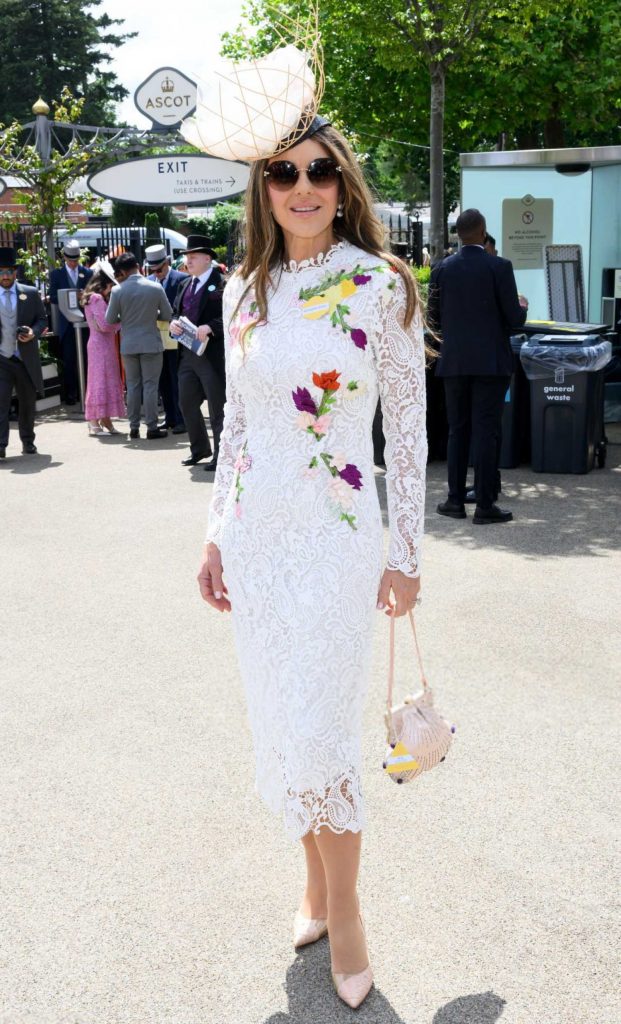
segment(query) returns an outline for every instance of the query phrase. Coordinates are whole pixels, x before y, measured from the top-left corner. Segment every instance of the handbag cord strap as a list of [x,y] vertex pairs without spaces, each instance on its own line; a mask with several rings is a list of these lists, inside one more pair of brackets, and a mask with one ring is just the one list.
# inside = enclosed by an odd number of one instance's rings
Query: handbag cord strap
[[[395,645],[395,618],[393,614],[390,618],[389,662],[388,683],[387,702],[388,712],[390,713],[392,706],[394,679]],[[411,609],[408,613],[413,633],[415,646],[421,679],[424,691],[429,688],[424,669],[416,630],[414,616]]]

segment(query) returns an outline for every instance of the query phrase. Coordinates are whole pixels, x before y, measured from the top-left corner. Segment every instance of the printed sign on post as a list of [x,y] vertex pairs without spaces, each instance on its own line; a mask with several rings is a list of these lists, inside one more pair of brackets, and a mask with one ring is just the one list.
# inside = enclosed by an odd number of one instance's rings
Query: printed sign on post
[[504,199],[502,206],[502,256],[510,260],[515,270],[534,269],[544,269],[544,247],[553,243],[553,199],[536,199],[530,194],[519,199]]
[[170,67],[162,67],[153,72],[136,90],[134,100],[137,109],[152,121],[155,126],[173,128],[195,111],[197,96],[197,85],[180,70]]

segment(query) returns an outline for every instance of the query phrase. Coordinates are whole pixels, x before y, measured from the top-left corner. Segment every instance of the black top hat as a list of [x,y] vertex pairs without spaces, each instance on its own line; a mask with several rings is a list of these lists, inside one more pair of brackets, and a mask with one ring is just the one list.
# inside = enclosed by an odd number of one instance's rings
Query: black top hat
[[187,239],[187,248],[180,251],[184,254],[195,252],[200,252],[210,255],[214,261],[218,259],[217,253],[213,249],[211,240],[205,236],[197,234],[190,234]]
[[16,252],[14,248],[10,247],[0,247],[0,268],[16,268]]

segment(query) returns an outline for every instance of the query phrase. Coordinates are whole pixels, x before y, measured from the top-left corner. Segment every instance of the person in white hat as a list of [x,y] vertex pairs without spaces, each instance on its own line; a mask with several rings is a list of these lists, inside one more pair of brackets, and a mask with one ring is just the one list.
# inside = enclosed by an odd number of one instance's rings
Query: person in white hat
[[[160,376],[159,388],[165,413],[165,421],[164,426],[177,435],[185,433],[186,428],[179,403],[178,362],[178,343],[170,333],[168,321],[160,321],[158,325],[164,347],[162,372]],[[174,308],[178,290],[189,275],[171,268],[164,244],[156,244],[145,248],[145,259],[149,280],[156,281],[163,287],[170,304]]]
[[[76,287],[81,294],[92,275],[92,271],[81,263],[81,253],[79,241],[70,238],[64,241],[62,249],[63,267],[51,271],[49,282],[49,301],[54,306],[58,307],[58,290]],[[62,375],[64,401],[66,405],[75,405],[79,399],[78,372],[75,329],[73,325],[57,309],[58,329],[63,364]],[[87,351],[86,347],[88,332],[83,330],[83,338],[85,374],[87,372]]]
[[[415,607],[420,586],[426,462],[424,337],[415,281],[408,266],[384,250],[384,233],[361,169],[344,136],[317,115],[307,55],[287,46],[241,67],[210,68],[187,137],[215,156],[253,160],[246,197],[246,255],[225,289],[223,311],[226,366],[226,408],[199,582],[202,599],[221,612],[231,612],[255,748],[257,789],[269,808],[282,817],[290,837],[302,842],[307,868],[305,889],[293,925],[296,948],[329,936],[332,979],[339,996],[350,1008],[361,1005],[373,983],[357,888],[362,832],[367,827],[362,784],[362,724],[365,695],[371,673],[374,620],[378,612],[402,617]],[[373,466],[372,424],[379,394],[385,427],[390,546],[384,563],[382,519]]]

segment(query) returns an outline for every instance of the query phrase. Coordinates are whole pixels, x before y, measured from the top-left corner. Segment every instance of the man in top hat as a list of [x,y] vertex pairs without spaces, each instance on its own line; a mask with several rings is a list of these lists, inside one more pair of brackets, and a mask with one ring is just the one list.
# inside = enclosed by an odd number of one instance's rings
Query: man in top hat
[[[223,275],[215,263],[217,256],[209,239],[201,235],[189,235],[187,248],[184,252],[190,278],[179,286],[174,308],[175,317],[182,315],[198,327],[198,340],[209,340],[203,356],[198,356],[179,344],[179,368],[178,373],[180,406],[189,435],[191,455],[183,461],[183,465],[195,465],[204,458],[213,456],[204,468],[208,471],[216,470],[223,420],[226,388],[222,312]],[[201,409],[202,402],[207,399],[215,449],[212,451]],[[173,318],[170,329],[173,336],[177,336],[183,331],[177,320]]]
[[5,458],[9,435],[9,415],[12,391],[15,387],[19,404],[18,426],[24,454],[36,454],[34,424],[37,392],[43,392],[43,381],[37,341],[48,325],[44,306],[37,288],[16,283],[16,261],[14,248],[1,247],[0,252],[0,460]]
[[[160,376],[159,387],[165,412],[165,427],[172,430],[173,435],[187,432],[179,404],[177,341],[170,334],[168,321],[159,321],[160,331],[164,347],[162,371]],[[178,289],[183,281],[187,279],[188,275],[171,268],[164,245],[156,244],[146,248],[145,257],[150,280],[158,282],[163,288],[171,306],[174,307]]]
[[[52,305],[58,306],[58,291],[62,289],[75,288],[83,291],[93,272],[80,263],[81,252],[78,239],[66,239],[62,251],[64,263],[62,268],[53,270],[50,275],[49,288],[49,298]],[[64,398],[66,405],[74,405],[78,400],[78,373],[75,330],[73,325],[57,310],[58,324],[57,332],[60,340],[63,365]],[[86,343],[88,332],[84,329],[83,334],[85,373],[87,364]]]

